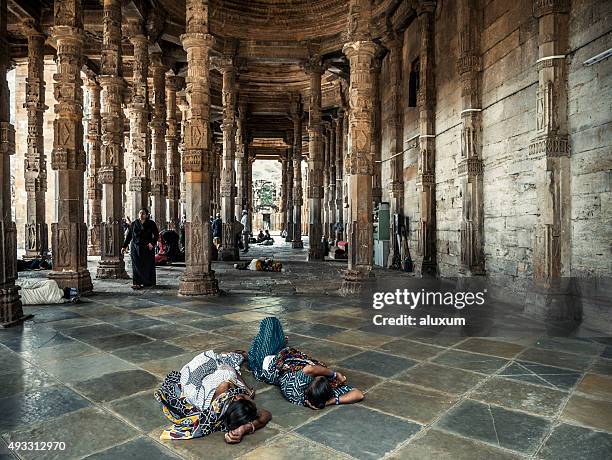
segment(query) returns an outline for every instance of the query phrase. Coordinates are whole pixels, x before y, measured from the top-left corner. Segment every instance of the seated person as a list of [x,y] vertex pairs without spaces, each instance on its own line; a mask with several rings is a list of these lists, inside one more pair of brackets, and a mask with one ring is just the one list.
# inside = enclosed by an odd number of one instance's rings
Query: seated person
[[303,405],[315,410],[322,409],[328,405],[348,404],[361,401],[364,396],[362,392],[346,384],[347,378],[339,372],[327,368],[325,364],[310,357],[296,349],[287,346],[287,338],[284,334],[280,321],[274,317],[269,317],[261,320],[259,333],[253,339],[248,355],[249,366],[256,378],[267,383],[279,386],[284,397],[290,402],[297,405]]
[[265,240],[265,235],[261,229],[260,229],[258,234],[257,237],[256,242],[259,243]]
[[268,229],[265,230],[264,240],[271,240],[272,238]]
[[244,359],[245,352],[219,353],[209,350],[198,355],[178,372],[174,371],[167,375],[159,390],[154,391],[154,396],[161,405],[163,413],[174,424],[162,432],[160,439],[165,440],[191,439],[219,431],[225,432],[225,441],[231,444],[240,442],[242,437],[264,427],[271,419],[271,414],[262,408],[258,410],[253,400],[255,391],[247,386],[240,373],[240,366]]

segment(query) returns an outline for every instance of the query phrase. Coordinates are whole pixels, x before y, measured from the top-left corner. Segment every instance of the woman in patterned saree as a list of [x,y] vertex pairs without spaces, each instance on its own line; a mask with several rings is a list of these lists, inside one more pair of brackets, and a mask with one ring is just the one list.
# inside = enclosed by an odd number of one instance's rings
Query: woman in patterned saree
[[346,377],[336,371],[327,368],[325,364],[310,357],[296,349],[287,346],[287,340],[279,320],[273,316],[261,320],[259,333],[253,339],[248,355],[249,366],[256,378],[267,383],[279,386],[284,397],[291,403],[306,406],[316,410],[321,409],[329,405],[354,403],[362,400],[364,396],[362,392],[346,384]]
[[264,427],[271,419],[271,414],[263,409],[258,409],[253,401],[254,391],[247,386],[240,373],[240,366],[244,359],[242,353],[219,353],[209,350],[198,355],[178,372],[174,370],[166,377],[160,389],[155,391],[154,396],[160,402],[163,412],[173,425],[162,432],[160,439],[191,439],[219,431],[225,432],[225,442],[230,443],[239,443],[242,437]]

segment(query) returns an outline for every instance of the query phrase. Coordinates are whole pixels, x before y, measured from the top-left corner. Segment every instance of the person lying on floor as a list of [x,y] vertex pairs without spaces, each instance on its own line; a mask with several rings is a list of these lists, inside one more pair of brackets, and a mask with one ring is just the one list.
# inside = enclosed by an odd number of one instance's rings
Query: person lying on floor
[[274,317],[269,317],[261,320],[259,333],[253,339],[248,355],[248,364],[256,379],[279,386],[284,397],[290,402],[297,405],[303,405],[315,410],[331,405],[356,403],[364,398],[363,392],[346,384],[347,378],[340,373],[328,368],[325,364],[310,357],[294,348],[288,347],[287,338],[284,334],[280,321]]
[[253,401],[255,391],[247,386],[240,373],[240,366],[244,359],[245,352],[215,353],[212,349],[198,355],[182,368],[180,372],[174,371],[168,374],[160,388],[153,394],[162,407],[162,411],[173,424],[162,432],[160,439],[165,440],[190,439],[203,436],[219,431],[225,432],[225,441],[230,444],[239,443],[243,436],[250,434],[263,427],[271,420],[271,413],[263,409],[258,409]]
[[77,296],[70,297],[70,288],[61,289],[55,280],[42,280],[20,279],[20,289],[19,293],[21,297],[22,304],[27,306],[34,305],[59,304],[69,302],[78,302],[79,300]]

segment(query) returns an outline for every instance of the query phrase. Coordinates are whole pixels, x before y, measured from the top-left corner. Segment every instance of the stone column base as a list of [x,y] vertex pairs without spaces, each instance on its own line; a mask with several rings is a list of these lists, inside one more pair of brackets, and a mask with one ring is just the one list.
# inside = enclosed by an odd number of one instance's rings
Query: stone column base
[[323,243],[319,242],[313,247],[311,243],[311,247],[309,248],[307,260],[309,261],[320,260],[324,260],[324,256]]
[[340,292],[342,296],[351,296],[357,294],[361,294],[374,288],[374,282],[375,278],[373,273],[369,270],[365,271],[352,269],[347,269],[345,273]]
[[297,249],[301,249],[304,247],[303,242],[304,241],[298,240],[300,241],[295,240],[293,241],[292,242],[292,248]]
[[130,279],[130,278],[125,269],[125,264],[123,259],[113,259],[111,260],[105,259],[99,261],[97,269],[96,278],[101,279]]
[[192,274],[186,273],[181,277],[179,286],[178,295],[181,296],[202,296],[219,295],[220,291],[218,285],[218,280],[215,279],[214,274],[214,270],[212,270],[208,273],[196,273]]
[[56,281],[58,285],[61,289],[70,288],[76,288],[79,295],[83,296],[93,292],[93,286],[90,274],[88,270],[82,270],[77,272],[73,271],[53,271],[49,273],[48,278]]
[[227,248],[222,248],[219,252],[219,260],[226,261],[238,261],[240,260],[239,251],[237,247],[229,247]]
[[24,315],[18,292],[20,288],[16,286],[4,289],[0,289],[0,328],[5,328],[17,325],[26,320],[32,317],[32,315]]

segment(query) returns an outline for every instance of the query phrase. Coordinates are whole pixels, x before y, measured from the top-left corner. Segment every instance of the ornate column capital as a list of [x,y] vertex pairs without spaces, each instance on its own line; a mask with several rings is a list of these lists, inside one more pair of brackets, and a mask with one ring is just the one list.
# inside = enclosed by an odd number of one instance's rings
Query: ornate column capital
[[533,4],[532,8],[533,12],[533,16],[536,18],[540,18],[543,16],[554,13],[566,14],[569,13],[569,0],[533,0]]

